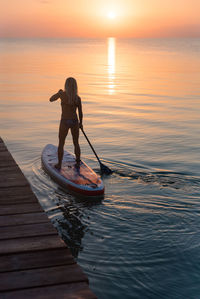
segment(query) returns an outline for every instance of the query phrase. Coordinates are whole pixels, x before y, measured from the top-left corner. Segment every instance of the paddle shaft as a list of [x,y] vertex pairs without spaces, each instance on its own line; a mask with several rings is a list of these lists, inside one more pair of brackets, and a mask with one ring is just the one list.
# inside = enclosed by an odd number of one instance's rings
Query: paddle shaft
[[98,156],[93,147],[88,138],[83,129],[82,127],[81,130],[85,137],[90,146],[98,161],[101,167],[102,164]]

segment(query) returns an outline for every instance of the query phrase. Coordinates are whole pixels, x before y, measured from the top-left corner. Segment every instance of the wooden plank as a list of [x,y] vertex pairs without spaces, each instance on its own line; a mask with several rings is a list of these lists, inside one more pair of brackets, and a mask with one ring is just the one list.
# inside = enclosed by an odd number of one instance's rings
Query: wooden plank
[[0,163],[1,167],[6,167],[15,166],[16,164],[16,162],[12,159],[8,159],[1,156],[3,155],[0,155]]
[[28,237],[37,236],[48,235],[57,234],[57,232],[56,230],[50,222],[49,223],[37,224],[31,224],[23,225],[11,226],[13,227],[8,226],[0,227],[0,240],[4,240],[13,238],[17,238]]
[[0,141],[0,146],[2,146],[6,147],[6,146],[2,139]]
[[13,187],[13,188],[17,186],[27,186],[29,185],[28,181],[25,181],[25,180],[18,177],[19,178],[12,178],[14,177],[10,178],[7,180],[2,180],[0,183],[0,188],[2,188]]
[[15,165],[17,164],[10,153],[7,151],[4,151],[0,152],[0,163],[2,166],[11,165],[15,164]]
[[6,196],[11,196],[15,195],[13,196],[23,195],[23,193],[28,193],[29,195],[33,194],[31,189],[30,185],[24,187],[18,186],[17,186],[14,188],[2,188],[1,190],[1,194],[0,192],[1,197]]
[[59,249],[47,250],[30,252],[18,253],[6,255],[1,255],[0,258],[0,272],[5,272],[29,269],[40,268],[62,265],[75,264],[75,261],[71,254],[69,249],[67,248],[57,248]]
[[33,299],[53,299],[57,298],[68,299],[97,299],[97,298],[92,292],[89,288],[87,283],[83,282],[78,282],[80,283],[74,283],[44,287],[14,291],[2,293],[1,295],[1,299],[20,299],[24,298]]
[[31,238],[21,238],[4,240],[0,240],[0,254],[9,254],[23,252],[32,251],[36,251],[49,249],[53,249],[62,247],[66,248],[66,246],[64,242],[59,238],[57,234],[54,235],[30,237]]
[[6,147],[5,147],[1,145],[0,146],[0,152],[4,152],[7,151]]
[[[9,165],[11,164],[3,165],[0,163],[1,167],[0,170],[0,174],[4,176],[5,177],[11,177],[9,176],[13,173],[17,174],[21,174],[24,178],[26,180],[27,180],[23,173],[19,167],[16,163]],[[1,157],[1,152],[0,155]],[[14,159],[13,161],[15,162]]]
[[13,165],[2,166],[1,164],[0,172],[3,176],[4,173],[4,177],[9,177],[12,173],[12,172],[16,174],[17,174],[21,175],[20,174],[24,177],[25,181],[26,179],[23,173],[17,164],[15,164]]
[[43,210],[39,204],[40,203],[33,203],[15,204],[5,205],[1,205],[0,208],[0,216],[5,215],[10,215],[23,214],[28,213],[43,212]]
[[6,144],[0,143],[0,152],[7,151],[7,147],[4,145]]
[[0,291],[14,290],[18,289],[45,286],[56,284],[68,283],[77,282],[88,282],[88,278],[83,272],[79,265],[73,264],[74,265],[63,266],[59,266],[37,269],[26,270],[20,271],[8,272],[0,273]]
[[8,175],[10,176],[2,175],[1,174],[0,181],[0,188],[14,187],[19,186],[28,186],[30,185],[28,181],[27,181],[22,173],[18,172],[13,172]]
[[34,213],[24,214],[12,215],[0,216],[0,227],[7,226],[17,225],[21,225],[39,223],[44,223],[48,222],[49,224],[49,220],[47,216],[44,212],[39,212],[41,213]]
[[29,186],[28,185],[26,186],[19,186],[12,188],[11,187],[5,188],[1,188],[0,191],[0,205],[3,204],[12,204],[21,203],[19,204],[25,203],[29,203],[38,202],[37,198],[36,197]]
[[19,167],[17,166],[19,165],[8,165],[10,166],[5,167],[7,166],[1,166],[0,171],[0,176],[2,176],[7,177],[11,175],[9,174],[16,173],[22,173]]
[[3,152],[7,151],[7,150],[4,146],[3,148],[0,144],[0,153]]
[[4,159],[7,160],[5,159],[9,160],[13,160],[14,162],[14,160],[12,156],[8,150],[4,152],[1,152],[0,154],[0,158],[2,159]]

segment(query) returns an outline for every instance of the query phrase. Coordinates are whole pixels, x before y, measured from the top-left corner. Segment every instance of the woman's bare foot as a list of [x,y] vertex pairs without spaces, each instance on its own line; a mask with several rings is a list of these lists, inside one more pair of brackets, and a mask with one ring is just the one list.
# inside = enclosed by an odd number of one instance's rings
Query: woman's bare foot
[[80,167],[81,160],[76,160],[75,167],[75,168],[79,169]]
[[61,169],[61,165],[59,163],[55,165],[55,168],[59,170]]

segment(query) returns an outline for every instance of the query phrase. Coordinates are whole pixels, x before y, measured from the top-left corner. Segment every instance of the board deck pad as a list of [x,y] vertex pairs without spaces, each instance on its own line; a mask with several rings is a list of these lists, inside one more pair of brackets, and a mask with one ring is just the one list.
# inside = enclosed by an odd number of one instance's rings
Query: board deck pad
[[63,186],[76,192],[87,195],[95,196],[100,195],[104,193],[104,188],[103,183],[101,179],[85,162],[81,161],[80,167],[76,167],[76,160],[74,154],[64,150],[64,152],[61,170],[57,170],[55,167],[58,161],[57,156],[57,147],[51,144],[47,144],[42,153],[42,162],[45,169],[51,177]]

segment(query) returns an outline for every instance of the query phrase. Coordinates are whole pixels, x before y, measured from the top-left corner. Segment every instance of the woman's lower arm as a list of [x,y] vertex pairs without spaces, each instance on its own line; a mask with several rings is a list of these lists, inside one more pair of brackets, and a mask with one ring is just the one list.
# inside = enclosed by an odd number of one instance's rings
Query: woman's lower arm
[[55,101],[60,97],[59,93],[55,93],[57,94],[52,95],[49,100],[51,102]]
[[83,114],[81,112],[79,115],[79,126],[82,127],[83,118]]

